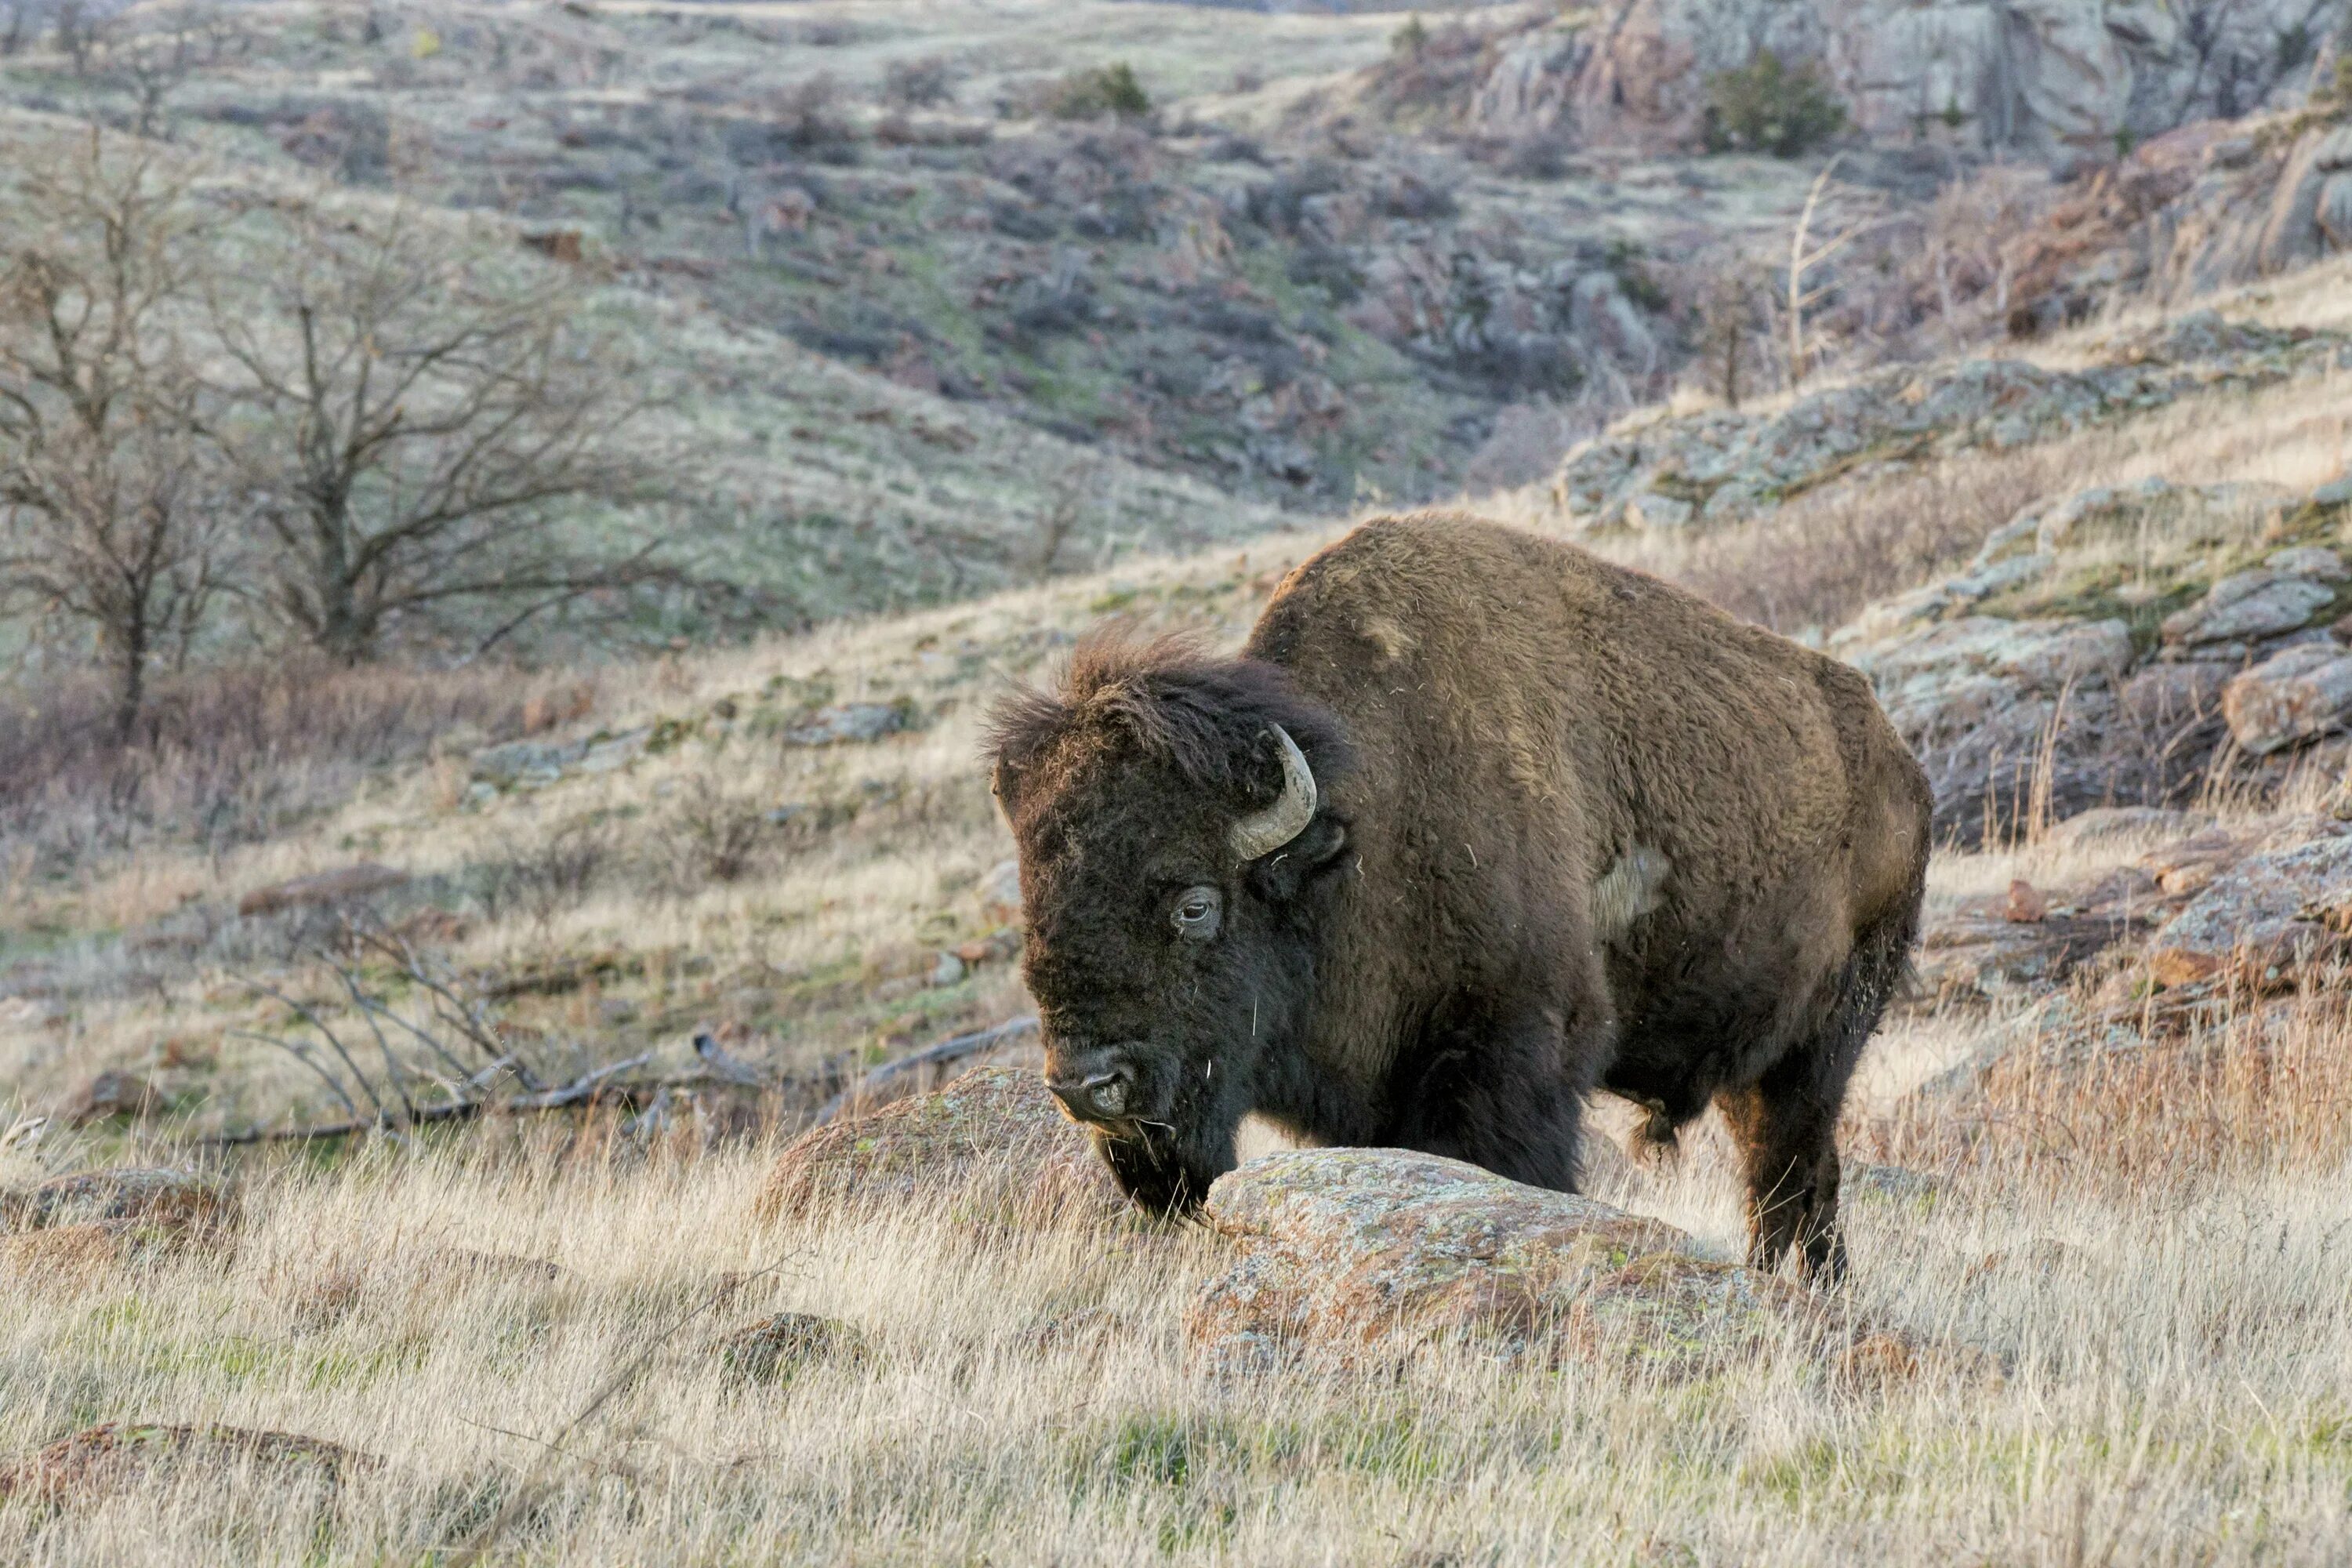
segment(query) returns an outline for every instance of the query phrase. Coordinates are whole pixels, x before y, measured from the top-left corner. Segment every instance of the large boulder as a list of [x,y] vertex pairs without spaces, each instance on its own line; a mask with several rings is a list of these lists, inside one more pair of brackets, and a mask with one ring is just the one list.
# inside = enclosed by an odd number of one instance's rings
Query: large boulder
[[840,1207],[931,1207],[964,1223],[991,1226],[1073,1222],[1108,1224],[1132,1211],[1083,1131],[1062,1112],[1034,1071],[991,1066],[969,1073],[941,1089],[811,1130],[783,1149],[755,1201],[755,1213],[764,1220],[791,1220]]
[[1553,1359],[1564,1354],[1686,1373],[1790,1337],[1812,1350],[1843,1353],[1868,1334],[1821,1299],[1776,1277],[1700,1257],[1685,1233],[1591,1199],[1520,1184],[1457,1160],[1389,1149],[1327,1149],[1269,1153],[1219,1178],[1202,1209],[1206,1224],[1237,1245],[1234,1265],[1202,1289],[1186,1314],[1187,1338],[1213,1363],[1236,1368],[1295,1355],[1343,1366],[1381,1363],[1434,1343],[1473,1343],[1509,1358]]

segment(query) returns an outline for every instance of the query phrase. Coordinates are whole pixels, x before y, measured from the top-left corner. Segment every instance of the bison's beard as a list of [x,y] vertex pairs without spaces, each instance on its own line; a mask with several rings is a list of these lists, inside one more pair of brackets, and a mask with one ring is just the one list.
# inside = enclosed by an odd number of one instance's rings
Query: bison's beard
[[1181,1069],[1182,1084],[1158,1086],[1163,1092],[1146,1096],[1152,1110],[1092,1131],[1094,1145],[1128,1196],[1147,1212],[1164,1217],[1181,1217],[1199,1206],[1214,1179],[1234,1167],[1234,1136],[1249,1102],[1239,1073],[1222,1067],[1213,1073]]

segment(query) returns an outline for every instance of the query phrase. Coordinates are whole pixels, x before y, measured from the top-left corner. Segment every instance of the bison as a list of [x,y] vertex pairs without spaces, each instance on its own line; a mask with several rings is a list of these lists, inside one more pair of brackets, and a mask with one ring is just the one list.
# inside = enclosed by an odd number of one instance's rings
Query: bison
[[1234,1163],[1237,1123],[1253,1111],[1311,1142],[1399,1146],[1453,1156],[1546,1188],[1574,1189],[1583,1099],[1598,1086],[1649,1108],[1644,1137],[1670,1149],[1677,1128],[1716,1103],[1742,1152],[1753,1263],[1771,1268],[1791,1248],[1807,1274],[1843,1272],[1834,1131],[1852,1068],[1906,969],[1920,910],[1932,804],[1925,777],[1856,672],[1664,584],[1569,546],[1460,514],[1425,513],[1370,521],[1299,566],[1282,583],[1236,658],[1110,633],[1081,644],[1057,692],[1017,691],[994,713],[992,786],[1018,845],[1027,932],[1023,964],[1042,1020],[1047,1084],[1137,1203],[1162,1214],[1188,1211]]

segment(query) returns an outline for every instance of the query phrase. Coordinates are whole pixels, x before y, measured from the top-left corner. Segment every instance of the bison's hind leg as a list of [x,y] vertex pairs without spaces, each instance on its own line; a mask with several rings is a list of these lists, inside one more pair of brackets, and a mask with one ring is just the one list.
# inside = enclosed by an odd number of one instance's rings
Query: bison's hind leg
[[1837,975],[1820,1026],[1793,1046],[1750,1087],[1720,1092],[1716,1100],[1740,1151],[1748,1194],[1750,1266],[1770,1269],[1792,1248],[1808,1277],[1834,1280],[1846,1271],[1846,1252],[1838,1216],[1840,1164],[1834,1138],[1852,1070],[1904,973],[1912,936],[1912,921],[1898,915],[1864,932]]
[[1801,1269],[1810,1277],[1835,1279],[1845,1271],[1845,1251],[1837,1218],[1839,1162],[1834,1139],[1837,1107],[1769,1073],[1758,1085],[1720,1094],[1717,1102],[1740,1152],[1748,1192],[1750,1267],[1769,1270],[1792,1248],[1798,1252]]

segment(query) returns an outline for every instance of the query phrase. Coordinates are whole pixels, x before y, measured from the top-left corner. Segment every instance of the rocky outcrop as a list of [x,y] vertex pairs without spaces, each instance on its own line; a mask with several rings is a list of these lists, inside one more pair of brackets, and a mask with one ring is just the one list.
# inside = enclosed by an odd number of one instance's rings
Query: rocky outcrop
[[959,1223],[988,1227],[1071,1223],[1108,1225],[1133,1212],[1078,1127],[1060,1112],[1034,1070],[983,1067],[935,1091],[814,1129],[785,1147],[756,1199],[755,1211],[762,1220],[793,1220],[842,1206],[930,1207]]
[[1701,146],[1712,80],[1770,50],[1787,63],[1818,68],[1865,135],[1906,143],[1932,132],[1965,145],[2050,159],[2111,155],[2116,144],[2145,141],[2203,116],[2233,117],[2301,101],[2312,79],[2311,45],[2345,20],[2342,5],[2312,6],[2291,0],[1946,0],[1924,6],[1881,0],[1826,0],[1808,5],[1765,5],[1754,0],[1618,0],[1601,13],[1516,16],[1493,31],[1462,92],[1465,128],[1490,136],[1571,135],[1581,144],[1659,154]]
[[1788,1342],[1834,1361],[1877,1337],[1825,1300],[1772,1276],[1698,1256],[1686,1234],[1590,1199],[1518,1184],[1462,1162],[1393,1149],[1328,1149],[1268,1154],[1221,1177],[1211,1189],[1202,1217],[1239,1250],[1232,1268],[1203,1287],[1186,1314],[1186,1335],[1213,1363],[1234,1369],[1295,1357],[1345,1366],[1379,1363],[1437,1343],[1469,1343],[1510,1359],[1550,1360],[1568,1355],[1679,1376],[1701,1373],[1730,1357]]
[[2302,110],[2246,121],[2215,119],[2189,123],[2147,142],[2070,188],[2000,250],[2013,332],[2026,334],[2074,316],[2113,295],[2139,296],[2175,305],[2224,287],[2273,275],[2352,247],[2352,124],[2339,106],[2332,115]]
[[[1961,451],[2025,446],[2168,405],[2184,395],[2218,386],[2255,387],[2331,366],[2352,367],[2352,341],[2336,334],[2274,331],[2203,311],[2108,342],[2085,369],[2054,370],[2020,360],[1966,360],[1926,371],[1900,366],[1802,396],[1773,413],[1717,410],[1628,425],[1582,444],[1569,455],[1552,486],[1551,499],[1563,521],[1578,529],[1717,523],[1759,514],[1819,484],[1871,467],[1913,463]],[[1653,496],[1675,504],[1652,511]]]
[[[2247,485],[2186,487],[2153,480],[2124,489],[2100,488],[2027,509],[1991,534],[1968,571],[1873,605],[1827,639],[1829,649],[1861,669],[1931,776],[1939,835],[1969,844],[2030,812],[2050,820],[2103,805],[2172,805],[2199,784],[2217,745],[2228,738],[2256,763],[2352,724],[2352,663],[2328,632],[2347,605],[2347,571],[2341,553],[2316,540],[2338,537],[2347,512],[2328,486],[2305,497]],[[2176,540],[2211,540],[2210,557],[2184,557],[2137,583],[2095,561],[2100,547],[2132,539],[2147,525]],[[2273,547],[2235,571],[2248,521],[2261,521]]]

